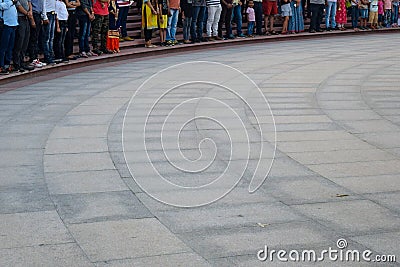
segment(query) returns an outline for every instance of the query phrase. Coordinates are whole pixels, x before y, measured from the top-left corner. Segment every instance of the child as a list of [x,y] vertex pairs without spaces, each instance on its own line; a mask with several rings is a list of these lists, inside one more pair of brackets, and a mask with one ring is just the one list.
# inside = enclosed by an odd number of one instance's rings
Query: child
[[181,0],[180,3],[181,10],[182,14],[183,26],[183,36],[184,40],[183,43],[185,44],[189,44],[190,42],[190,29],[192,18],[192,0]]
[[360,29],[362,30],[366,30],[369,28],[367,28],[368,10],[368,0],[360,0],[360,4],[359,7],[361,20],[360,25]]
[[68,17],[68,12],[66,6],[66,4],[61,0],[56,0],[55,6],[56,18],[56,31],[55,35],[54,44],[55,62],[57,63],[64,62],[68,62],[68,60],[65,55],[65,50],[64,45],[67,31]]
[[398,27],[398,23],[399,7],[399,0],[392,0],[392,18],[391,16],[392,27]]
[[383,0],[378,0],[378,29],[383,27],[383,26],[382,22],[383,24],[384,9],[384,5]]
[[392,1],[390,0],[384,0],[384,26],[388,28],[392,27],[391,26],[391,15]]
[[255,22],[255,12],[253,6],[254,8],[254,2],[251,0],[248,3],[248,7],[246,11],[248,24],[248,33],[247,31],[248,37],[254,37],[253,33]]
[[346,0],[338,0],[337,5],[338,3],[338,6],[336,14],[336,20],[338,28],[342,31],[346,30],[344,26],[347,22],[347,15]]
[[369,23],[371,24],[371,28],[373,29],[377,29],[378,27],[378,0],[370,0],[370,10]]
[[290,6],[290,0],[281,0],[281,7],[282,17],[284,17],[284,20],[282,28],[282,34],[287,34],[288,32],[288,27],[289,19],[292,15],[292,10]]
[[160,12],[158,17],[159,21],[158,21],[160,33],[160,38],[161,46],[166,46],[166,33],[168,18],[168,14],[170,14],[169,9],[169,0],[160,0],[159,3],[159,8]]

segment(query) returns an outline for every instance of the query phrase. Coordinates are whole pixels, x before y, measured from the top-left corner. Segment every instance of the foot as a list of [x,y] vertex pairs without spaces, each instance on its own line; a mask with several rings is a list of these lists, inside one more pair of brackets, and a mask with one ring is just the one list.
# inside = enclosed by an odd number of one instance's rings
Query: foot
[[97,49],[94,49],[90,52],[97,54],[99,56],[104,53],[100,50],[96,48]]
[[132,38],[128,36],[127,36],[122,39],[125,41],[134,41],[134,38]]
[[316,33],[316,31],[312,29],[313,30],[309,30],[309,33]]
[[246,38],[246,36],[245,35],[241,33],[242,34],[238,34],[237,37],[238,38]]
[[214,39],[218,41],[223,40],[223,38],[219,36],[215,36]]

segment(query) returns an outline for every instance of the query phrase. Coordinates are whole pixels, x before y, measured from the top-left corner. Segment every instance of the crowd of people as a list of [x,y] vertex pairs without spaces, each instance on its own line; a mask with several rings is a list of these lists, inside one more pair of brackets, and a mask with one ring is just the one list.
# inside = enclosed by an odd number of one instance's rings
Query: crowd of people
[[[142,27],[146,48],[157,47],[152,43],[153,29],[159,30],[161,46],[172,46],[180,43],[176,37],[178,21],[183,29],[183,43],[207,42],[228,39],[252,37],[256,35],[279,35],[274,26],[274,19],[280,15],[283,22],[280,34],[300,33],[304,31],[304,17],[310,17],[309,33],[324,31],[321,26],[325,15],[325,31],[344,30],[347,17],[351,16],[352,27],[355,31],[388,27],[398,27],[399,7],[399,0],[142,0],[136,7],[140,10],[142,17]],[[1,0],[0,7],[0,74],[6,74],[16,71],[22,72],[75,59],[119,52],[119,47],[110,50],[108,44],[111,32],[117,33],[118,42],[133,41],[127,31],[127,19],[129,10],[133,5],[133,0]],[[79,54],[73,54],[74,37],[78,39]],[[247,21],[247,32],[242,29],[243,21]],[[236,24],[236,34],[233,33],[232,24]],[[44,59],[39,61],[39,54],[44,54]]]

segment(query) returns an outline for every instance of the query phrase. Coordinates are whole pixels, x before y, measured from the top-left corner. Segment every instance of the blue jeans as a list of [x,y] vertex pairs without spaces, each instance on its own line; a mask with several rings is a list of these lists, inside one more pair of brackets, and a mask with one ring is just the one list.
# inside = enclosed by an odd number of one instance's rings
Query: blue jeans
[[337,3],[336,2],[332,2],[328,1],[327,3],[325,20],[326,22],[326,28],[336,28],[336,23],[335,19],[337,7]]
[[88,52],[90,51],[89,42],[90,29],[91,23],[87,15],[80,15],[79,17],[78,15],[79,25],[79,29],[80,27],[79,34],[79,51],[80,53],[84,52]]
[[129,10],[129,6],[127,7],[119,7],[119,11],[118,15],[117,24],[116,23],[117,28],[121,27],[121,33],[122,37],[127,37],[127,30],[126,26],[127,18]]
[[193,6],[192,9],[192,13],[191,32],[191,39],[193,40],[202,39],[204,20],[203,22],[204,19],[206,8],[205,6]]
[[179,9],[170,9],[170,13],[171,15],[172,16],[168,17],[168,24],[166,34],[166,41],[173,40],[177,39],[176,38],[177,24],[179,12]]
[[353,28],[357,28],[358,26],[359,10],[358,6],[352,6],[351,9],[351,14],[352,26]]
[[55,14],[48,12],[47,15],[49,23],[47,24],[43,24],[43,46],[45,61],[46,61],[50,62],[54,60],[53,55],[54,57],[53,45],[55,30],[56,21],[55,18]]
[[16,27],[12,27],[10,26],[4,25],[2,31],[1,29],[0,54],[0,67],[4,69],[5,65],[10,65],[10,63],[12,59],[12,54],[14,45],[15,37],[15,33]]
[[190,17],[185,17],[185,19],[183,19],[183,36],[184,40],[189,40],[190,36],[190,31],[192,18]]
[[398,16],[399,10],[399,6],[392,5],[393,9],[392,7],[392,16],[391,20],[392,24],[397,24],[398,22]]
[[[236,22],[237,26],[237,35],[241,35],[242,33],[242,12],[241,5],[236,5],[233,9],[233,21]],[[232,33],[233,32],[229,33],[232,34]]]
[[254,26],[255,22],[254,21],[250,21],[249,23],[248,21],[248,29],[247,34],[249,35],[253,35]]

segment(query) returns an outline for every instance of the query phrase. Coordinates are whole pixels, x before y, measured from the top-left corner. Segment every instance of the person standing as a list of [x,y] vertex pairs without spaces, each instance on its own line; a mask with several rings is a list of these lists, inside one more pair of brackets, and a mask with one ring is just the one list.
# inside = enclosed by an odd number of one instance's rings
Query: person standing
[[222,10],[218,26],[218,35],[220,38],[224,38],[222,32],[223,25],[225,24],[226,35],[225,36],[226,39],[233,39],[235,38],[232,33],[231,26],[231,20],[233,8],[232,0],[221,0],[222,6]]
[[42,20],[45,16],[44,11],[44,0],[31,0],[33,20],[32,19],[30,30],[30,34],[27,53],[29,57],[29,61],[32,63],[35,68],[41,68],[47,64],[42,62],[38,59],[39,49],[39,41],[42,42],[42,40],[39,40],[39,34],[42,29]]
[[134,38],[128,36],[126,22],[127,24],[127,19],[130,7],[133,3],[133,1],[127,0],[117,0],[118,12],[117,22],[116,24],[117,28],[120,28],[121,30],[120,42],[127,41],[134,41]]
[[[263,12],[265,17],[264,18],[264,22],[265,30],[268,35],[273,34],[271,35],[275,35],[277,34],[275,30],[274,29],[274,16],[278,14],[278,9],[277,0],[263,0]],[[269,23],[269,32],[268,29],[268,21]]]
[[156,0],[143,0],[142,13],[142,27],[144,31],[145,43],[145,47],[148,48],[153,48],[158,46],[152,44],[151,42],[153,29],[157,29],[158,27],[158,16],[159,12],[158,7],[158,1]]
[[6,0],[4,2],[0,2],[0,13],[4,23],[1,31],[0,48],[0,74],[7,74],[15,70],[10,64],[12,59],[12,53],[14,45],[15,37],[15,29],[18,24],[18,19],[17,10],[15,6],[16,1]]
[[14,47],[13,52],[13,64],[15,69],[21,71],[19,72],[23,72],[26,70],[32,70],[35,68],[32,66],[30,66],[24,63],[24,58],[26,54],[28,46],[30,35],[30,24],[33,19],[32,6],[30,0],[20,0],[15,4],[18,12],[18,26],[16,30],[15,37]]
[[91,26],[91,22],[95,19],[93,11],[92,2],[91,0],[81,0],[81,5],[80,6],[76,8],[76,13],[79,23],[79,57],[83,58],[87,58],[89,55],[87,54],[92,54],[90,51],[89,42],[89,38]]
[[206,9],[206,0],[193,0],[192,3],[192,16],[191,29],[191,33],[192,43],[204,41],[206,41],[206,39],[202,37],[203,33],[203,30],[204,20]]
[[55,64],[54,59],[54,53],[53,46],[55,30],[56,22],[56,16],[55,12],[56,0],[44,0],[44,7],[43,30],[43,48],[45,64],[46,63],[50,65],[54,65]]
[[220,0],[206,0],[208,16],[207,21],[207,35],[208,41],[213,41],[217,39],[222,39],[218,37],[218,25],[220,18],[221,13],[222,11],[222,7],[220,3]]
[[65,43],[65,57],[71,59],[76,59],[76,57],[73,57],[73,51],[74,39],[76,31],[77,17],[76,12],[76,8],[80,6],[80,0],[64,0],[65,3],[67,8],[68,14],[68,18],[67,25],[68,31],[66,32]]
[[192,0],[182,0],[180,1],[180,5],[182,12],[183,28],[183,32],[184,44],[189,44],[190,42],[190,32],[192,17]]
[[169,0],[169,10],[168,23],[166,35],[166,39],[167,45],[175,45],[179,43],[176,39],[176,35],[178,18],[179,14],[180,6],[180,0]]
[[290,3],[292,11],[292,15],[289,20],[289,25],[288,29],[290,33],[299,33],[304,31],[304,26],[303,9],[302,5],[301,0],[294,0]]
[[256,34],[258,35],[262,35],[263,13],[263,9],[262,0],[253,0],[254,5],[255,17]]
[[338,0],[337,5],[337,10],[335,20],[339,29],[342,31],[346,30],[344,26],[347,22],[347,13],[346,4],[346,0]]
[[[107,41],[107,37],[109,26],[109,12],[108,10],[109,4],[108,0],[94,0],[93,6],[93,10],[95,18],[92,23],[92,27],[93,29],[91,38],[92,38],[92,49],[95,54],[100,55],[103,53],[108,54],[112,54],[112,51],[108,50],[106,46]],[[99,47],[99,42],[100,44],[100,50]]]
[[351,13],[352,27],[354,31],[358,31],[359,30],[358,28],[359,10],[359,0],[351,0]]
[[336,19],[337,5],[337,0],[327,0],[326,9],[325,20],[326,26],[326,30],[328,31],[335,30],[336,28],[336,22],[335,17]]
[[248,37],[254,37],[253,33],[254,29],[255,21],[255,17],[254,4],[253,0],[251,0],[248,2],[248,6],[246,10],[248,26],[248,30],[247,33]]
[[56,0],[56,30],[54,42],[55,63],[66,62],[70,61],[66,58],[65,53],[65,41],[66,33],[68,29],[67,27],[68,17],[68,12],[65,3],[61,0]]
[[324,10],[325,4],[325,0],[310,0],[311,21],[309,33],[313,33],[318,32],[322,32],[322,28],[321,30],[320,25],[321,24]]
[[242,1],[238,0],[233,0],[233,21],[236,23],[237,27],[237,33],[236,37],[240,38],[244,38],[246,37],[242,32]]

